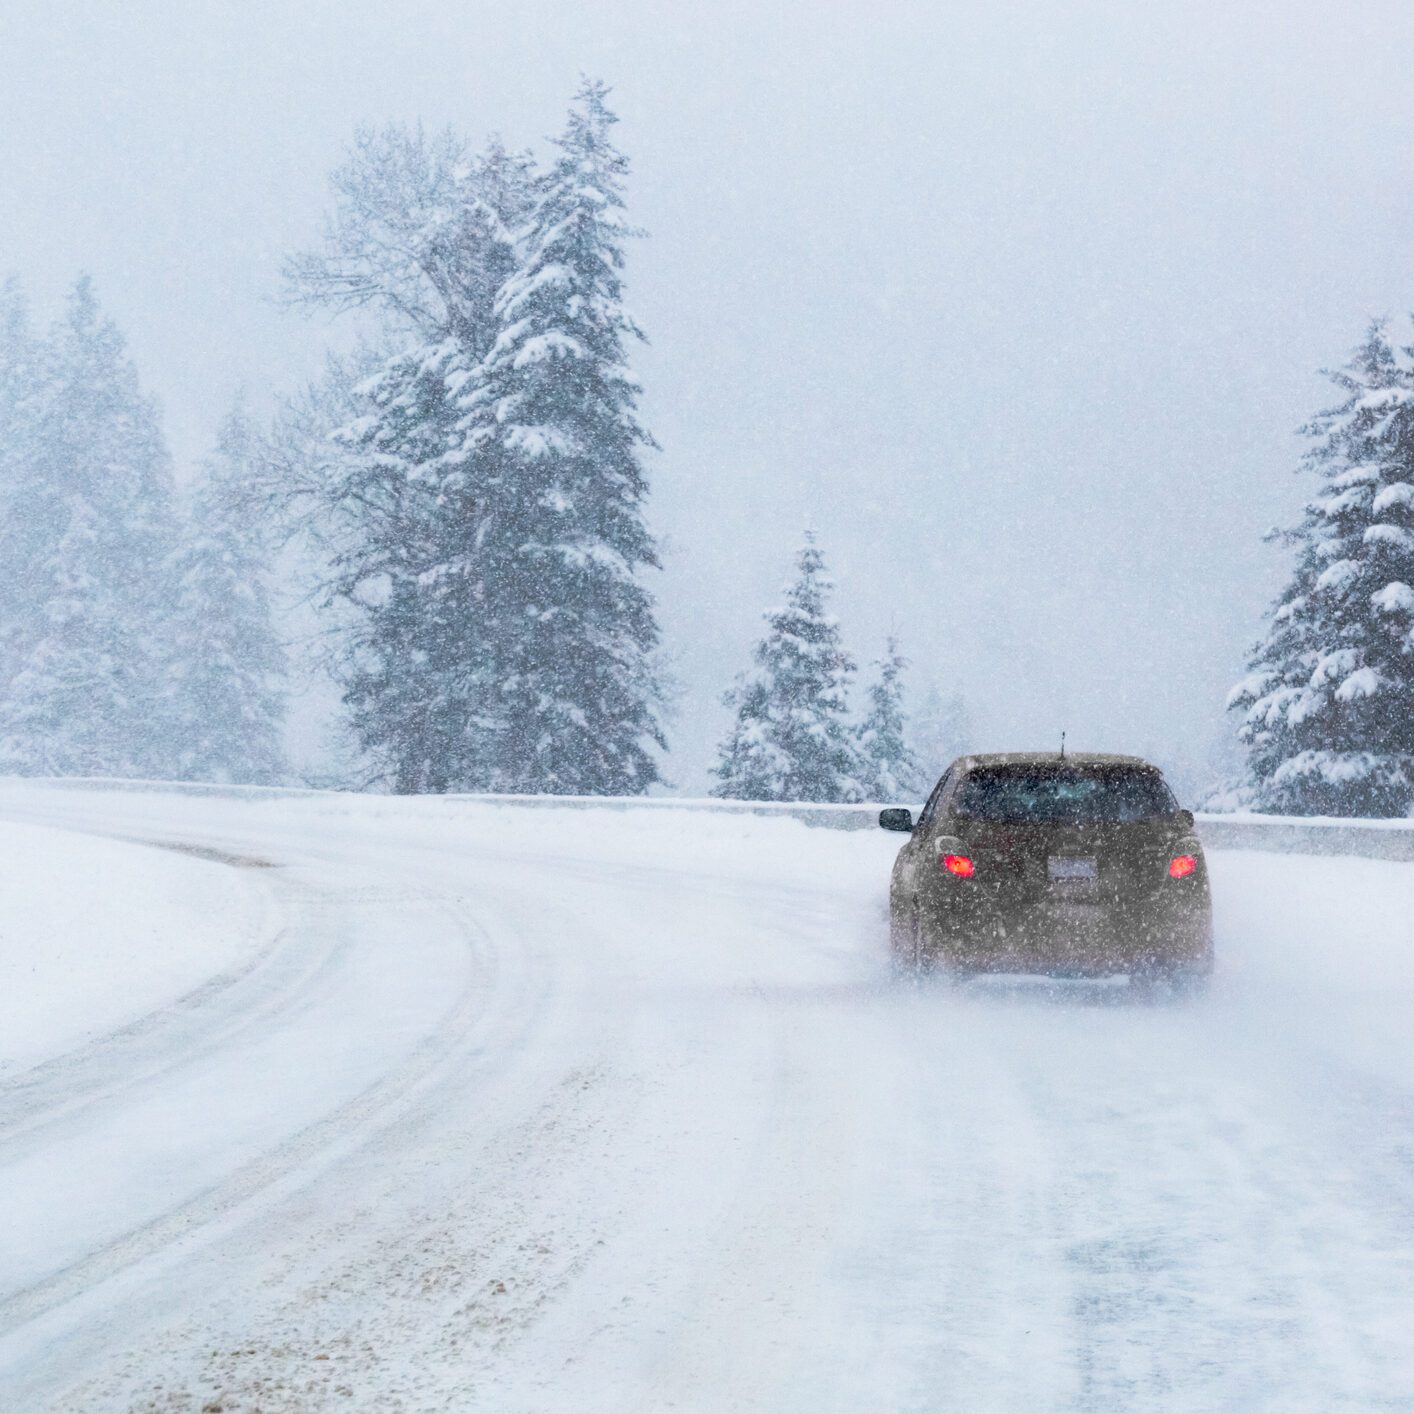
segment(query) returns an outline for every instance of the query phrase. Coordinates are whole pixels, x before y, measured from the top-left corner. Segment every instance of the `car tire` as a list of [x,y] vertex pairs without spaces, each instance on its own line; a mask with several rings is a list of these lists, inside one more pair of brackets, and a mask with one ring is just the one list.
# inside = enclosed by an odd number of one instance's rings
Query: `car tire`
[[920,911],[915,903],[910,922],[911,959],[913,970],[917,976],[922,977],[934,971],[934,957],[925,945],[921,921]]
[[1211,981],[1211,970],[1198,968],[1180,968],[1171,974],[1167,981],[1170,992],[1176,999],[1197,999],[1207,995]]
[[891,911],[891,969],[895,978],[919,986],[926,980],[948,985],[965,980],[968,974],[949,959],[945,951],[929,945],[925,936],[919,908],[915,902],[902,920]]
[[931,969],[931,958],[923,945],[917,904],[913,903],[900,918],[900,910],[891,910],[890,942],[891,946],[891,971],[897,980],[910,982],[916,985]]
[[945,941],[930,940],[925,936],[921,919],[915,914],[914,925],[918,976],[929,977],[937,986],[950,987],[967,981],[972,974],[957,962],[955,950]]
[[912,974],[914,967],[914,941],[911,926],[905,920],[902,906],[890,903],[890,968],[895,978],[902,978]]

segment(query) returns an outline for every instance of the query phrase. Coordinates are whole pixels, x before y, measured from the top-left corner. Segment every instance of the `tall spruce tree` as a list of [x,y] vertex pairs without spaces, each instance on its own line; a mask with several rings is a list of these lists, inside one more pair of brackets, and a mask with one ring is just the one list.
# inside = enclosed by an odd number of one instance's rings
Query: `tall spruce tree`
[[874,665],[875,675],[867,691],[868,708],[856,732],[861,786],[868,797],[880,801],[898,801],[913,798],[920,789],[920,770],[908,742],[908,717],[903,704],[903,675],[909,665],[899,648],[897,638],[891,634],[886,640],[884,654]]
[[1239,735],[1249,753],[1250,780],[1238,797],[1257,809],[1282,813],[1396,817],[1414,810],[1414,325],[1404,324],[1399,341],[1378,321],[1345,367],[1329,375],[1344,396],[1303,429],[1313,441],[1303,465],[1321,481],[1298,526],[1278,537],[1296,549],[1295,571],[1273,610],[1267,635],[1252,654],[1248,675],[1230,694],[1229,707],[1242,713]]
[[203,469],[203,478],[193,497],[188,532],[172,563],[176,597],[172,632],[167,645],[169,663],[168,704],[180,778],[227,783],[278,784],[287,777],[282,743],[285,659],[274,625],[267,580],[270,546],[260,518],[251,514],[247,499],[254,432],[239,409],[222,424],[216,450]]
[[142,394],[120,332],[100,314],[89,280],[81,279],[72,291],[66,316],[40,348],[28,406],[27,475],[34,492],[23,508],[29,557],[25,581],[39,613],[0,692],[0,770],[29,774],[158,776],[172,773],[174,758],[164,716],[167,617],[171,601],[168,553],[177,536],[172,475],[154,404]]
[[490,668],[493,767],[488,784],[496,790],[555,793],[638,794],[660,778],[654,748],[664,745],[653,656],[659,638],[653,600],[641,576],[658,565],[657,549],[642,517],[647,484],[642,458],[655,444],[636,413],[640,388],[627,367],[627,345],[643,336],[623,308],[624,243],[632,233],[623,216],[627,160],[609,138],[615,120],[603,83],[586,79],[576,96],[555,162],[540,182],[534,214],[522,239],[521,262],[496,299],[500,333],[486,363],[463,384],[465,466],[485,501],[475,545],[478,587],[483,590],[477,623]]
[[720,749],[713,794],[725,798],[818,802],[855,801],[864,798],[860,759],[849,727],[847,694],[855,664],[842,645],[838,621],[826,611],[832,585],[813,534],[808,533],[796,559],[797,579],[787,588],[785,606],[765,613],[767,632],[754,651],[755,668],[726,695],[726,704],[735,708],[736,718]]
[[[341,607],[338,671],[356,736],[378,777],[400,790],[486,789],[599,793],[639,792],[658,779],[659,691],[653,661],[658,629],[642,572],[656,565],[656,548],[643,522],[644,452],[654,444],[635,414],[638,389],[626,367],[627,344],[640,335],[622,309],[624,157],[611,145],[604,85],[586,81],[577,97],[554,164],[543,176],[499,146],[472,160],[457,141],[392,130],[366,136],[335,181],[340,203],[326,252],[291,265],[295,296],[325,307],[376,309],[393,354],[352,392],[353,415],[311,455],[305,415],[287,420],[305,447],[276,447],[268,457],[325,558],[325,600]],[[349,403],[349,394],[325,388],[308,405]]]

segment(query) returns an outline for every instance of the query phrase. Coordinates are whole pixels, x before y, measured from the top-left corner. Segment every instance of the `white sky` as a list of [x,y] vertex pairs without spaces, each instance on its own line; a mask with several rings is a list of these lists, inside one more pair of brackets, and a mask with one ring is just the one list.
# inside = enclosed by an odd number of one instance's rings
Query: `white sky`
[[867,658],[893,623],[917,667],[970,699],[982,747],[1051,744],[1146,751],[1196,781],[1222,727],[1220,706],[1284,566],[1259,535],[1300,506],[1295,429],[1326,397],[1317,369],[1341,360],[1370,316],[1414,308],[1414,5],[1290,3],[653,3],[244,0],[243,4],[13,0],[0,8],[0,268],[17,272],[46,311],[81,267],[124,327],[181,462],[201,455],[238,386],[263,398],[314,370],[328,331],[276,306],[280,258],[318,237],[327,175],[359,121],[422,120],[531,145],[557,129],[581,68],[611,81],[632,161],[631,215],[652,233],[631,252],[630,297],[654,344],[639,360],[647,419],[661,441],[651,518],[670,543],[661,614],[686,692],[671,769],[682,787],[698,790],[724,716],[715,699],[745,658],[807,520],[817,528],[840,586],[838,609],[855,652]]

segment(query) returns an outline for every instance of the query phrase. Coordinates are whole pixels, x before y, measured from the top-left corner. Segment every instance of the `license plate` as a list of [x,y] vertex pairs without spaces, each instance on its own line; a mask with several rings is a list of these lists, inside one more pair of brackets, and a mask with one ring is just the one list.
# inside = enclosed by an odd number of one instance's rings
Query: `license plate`
[[1054,883],[1094,883],[1098,876],[1096,859],[1092,858],[1070,857],[1051,857],[1048,862],[1049,879]]

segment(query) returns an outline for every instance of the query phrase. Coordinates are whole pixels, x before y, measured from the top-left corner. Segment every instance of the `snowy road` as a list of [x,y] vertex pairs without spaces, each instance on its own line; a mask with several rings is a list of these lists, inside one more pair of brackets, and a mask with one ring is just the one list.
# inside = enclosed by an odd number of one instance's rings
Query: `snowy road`
[[1414,865],[1235,853],[1213,856],[1220,972],[1213,997],[1192,1007],[1136,1007],[1114,988],[975,985],[954,995],[902,991],[886,981],[882,903],[895,838],[688,812],[527,811],[451,802],[13,791],[0,798],[0,815],[218,852],[232,876],[273,901],[280,924],[204,989],[41,1065],[0,1073],[0,1409],[800,1410],[1414,1408]]

